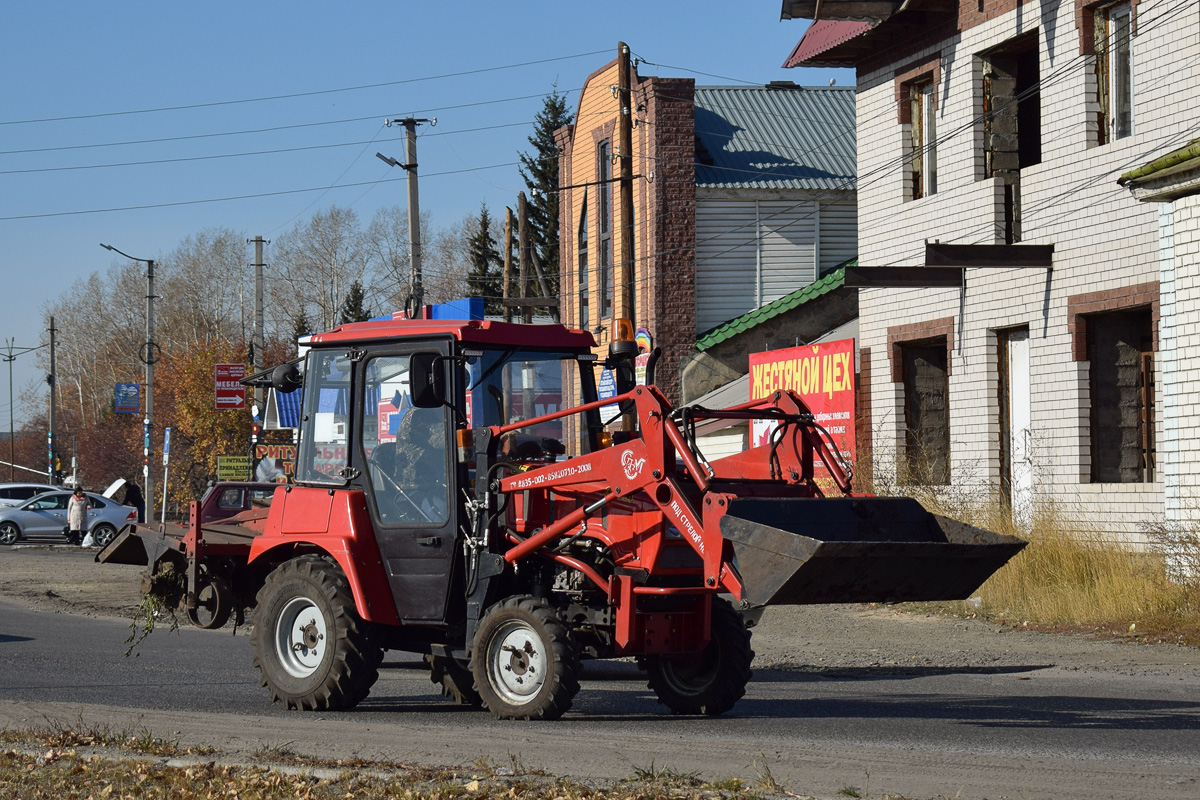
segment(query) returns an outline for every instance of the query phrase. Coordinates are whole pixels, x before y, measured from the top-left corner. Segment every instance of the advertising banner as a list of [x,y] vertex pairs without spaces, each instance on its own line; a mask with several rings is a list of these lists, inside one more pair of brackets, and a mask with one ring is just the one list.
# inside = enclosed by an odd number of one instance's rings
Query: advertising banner
[[114,397],[114,413],[138,413],[140,409],[140,386],[136,383],[116,383]]
[[[853,338],[836,341],[750,354],[750,400],[766,399],[778,390],[789,390],[800,396],[812,412],[817,422],[829,432],[844,460],[852,465],[856,447],[854,423],[855,395],[855,359]],[[768,445],[771,432],[777,424],[768,420],[752,420],[751,446]],[[816,463],[817,477],[827,475],[823,464],[819,459]]]
[[215,369],[215,405],[218,410],[225,409],[240,409],[245,407],[246,401],[246,387],[239,383],[246,375],[246,366],[242,364],[216,364]]
[[217,478],[221,481],[250,481],[251,456],[232,456],[219,455],[218,459]]

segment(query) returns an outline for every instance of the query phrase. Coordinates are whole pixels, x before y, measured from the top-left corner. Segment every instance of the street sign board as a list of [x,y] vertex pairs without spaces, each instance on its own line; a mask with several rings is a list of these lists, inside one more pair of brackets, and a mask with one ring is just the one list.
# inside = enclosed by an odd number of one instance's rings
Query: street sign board
[[168,462],[170,449],[171,429],[170,427],[166,427],[164,431],[163,452],[162,450],[163,461],[163,465],[166,466]]
[[239,383],[246,375],[246,366],[242,364],[216,364],[215,369],[215,405],[218,410],[225,409],[241,409],[246,407],[246,387]]
[[[615,372],[611,369],[606,368],[601,370],[597,388],[597,399],[603,400],[617,396],[617,388]],[[606,424],[621,414],[616,403],[600,407],[600,414],[602,422]]]
[[250,481],[251,461],[251,456],[231,456],[219,455],[218,459],[217,478],[221,481]]
[[140,386],[136,383],[116,383],[114,397],[114,413],[138,413],[140,409]]

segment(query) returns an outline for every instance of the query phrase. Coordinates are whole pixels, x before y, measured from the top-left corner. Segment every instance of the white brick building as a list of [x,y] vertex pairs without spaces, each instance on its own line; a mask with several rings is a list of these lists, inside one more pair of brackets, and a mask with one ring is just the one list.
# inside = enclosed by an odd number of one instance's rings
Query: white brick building
[[[1182,486],[1200,487],[1200,320],[1200,277],[1180,280],[1197,272],[1195,199],[1168,204],[1140,201],[1116,181],[1122,175],[1200,135],[1200,5],[1194,0],[1146,0],[1122,2],[983,0],[784,0],[784,18],[821,16],[794,51],[788,65],[854,65],[858,76],[859,263],[865,266],[925,266],[927,241],[958,245],[1053,245],[1053,267],[965,268],[961,287],[877,288],[860,290],[862,391],[868,392],[877,470],[907,469],[925,482],[984,487],[1024,514],[1030,501],[1048,501],[1094,528],[1135,538],[1146,524],[1200,517]],[[1015,247],[989,250],[1003,263]],[[1189,226],[1188,247],[1179,246],[1181,226]]]

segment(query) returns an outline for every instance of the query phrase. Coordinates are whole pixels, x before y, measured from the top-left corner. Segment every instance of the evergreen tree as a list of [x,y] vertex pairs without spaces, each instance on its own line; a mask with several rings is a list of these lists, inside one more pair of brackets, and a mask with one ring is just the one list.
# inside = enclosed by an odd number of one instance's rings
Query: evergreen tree
[[315,329],[306,309],[301,308],[293,319],[292,334],[292,344],[294,346],[299,337],[318,332]]
[[351,284],[340,311],[338,325],[350,323],[367,321],[371,315],[371,311],[364,306],[365,294],[361,281],[355,280]]
[[468,284],[471,296],[485,298],[485,313],[495,315],[503,314],[503,280],[501,255],[491,231],[492,223],[486,203],[482,203],[476,230],[468,241],[470,268],[468,275]]
[[[554,140],[554,131],[572,122],[573,115],[567,108],[565,95],[558,94],[557,87],[545,98],[543,108],[534,118],[534,133],[527,139],[534,149],[532,154],[520,153],[520,172],[529,191],[528,213],[532,244],[545,271],[551,292],[556,296],[559,290],[559,269],[558,148]],[[536,279],[531,281],[531,290],[540,294]]]

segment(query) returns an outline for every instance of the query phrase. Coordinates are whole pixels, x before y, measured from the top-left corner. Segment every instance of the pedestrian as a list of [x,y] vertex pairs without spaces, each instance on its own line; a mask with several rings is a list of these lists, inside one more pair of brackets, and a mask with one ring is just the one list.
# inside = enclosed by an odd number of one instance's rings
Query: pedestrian
[[137,522],[145,522],[145,505],[142,493],[139,486],[135,482],[127,481],[123,505],[132,506],[137,510]]
[[88,527],[88,513],[89,501],[84,492],[81,488],[76,488],[67,503],[68,533],[68,540],[74,544],[82,544]]

